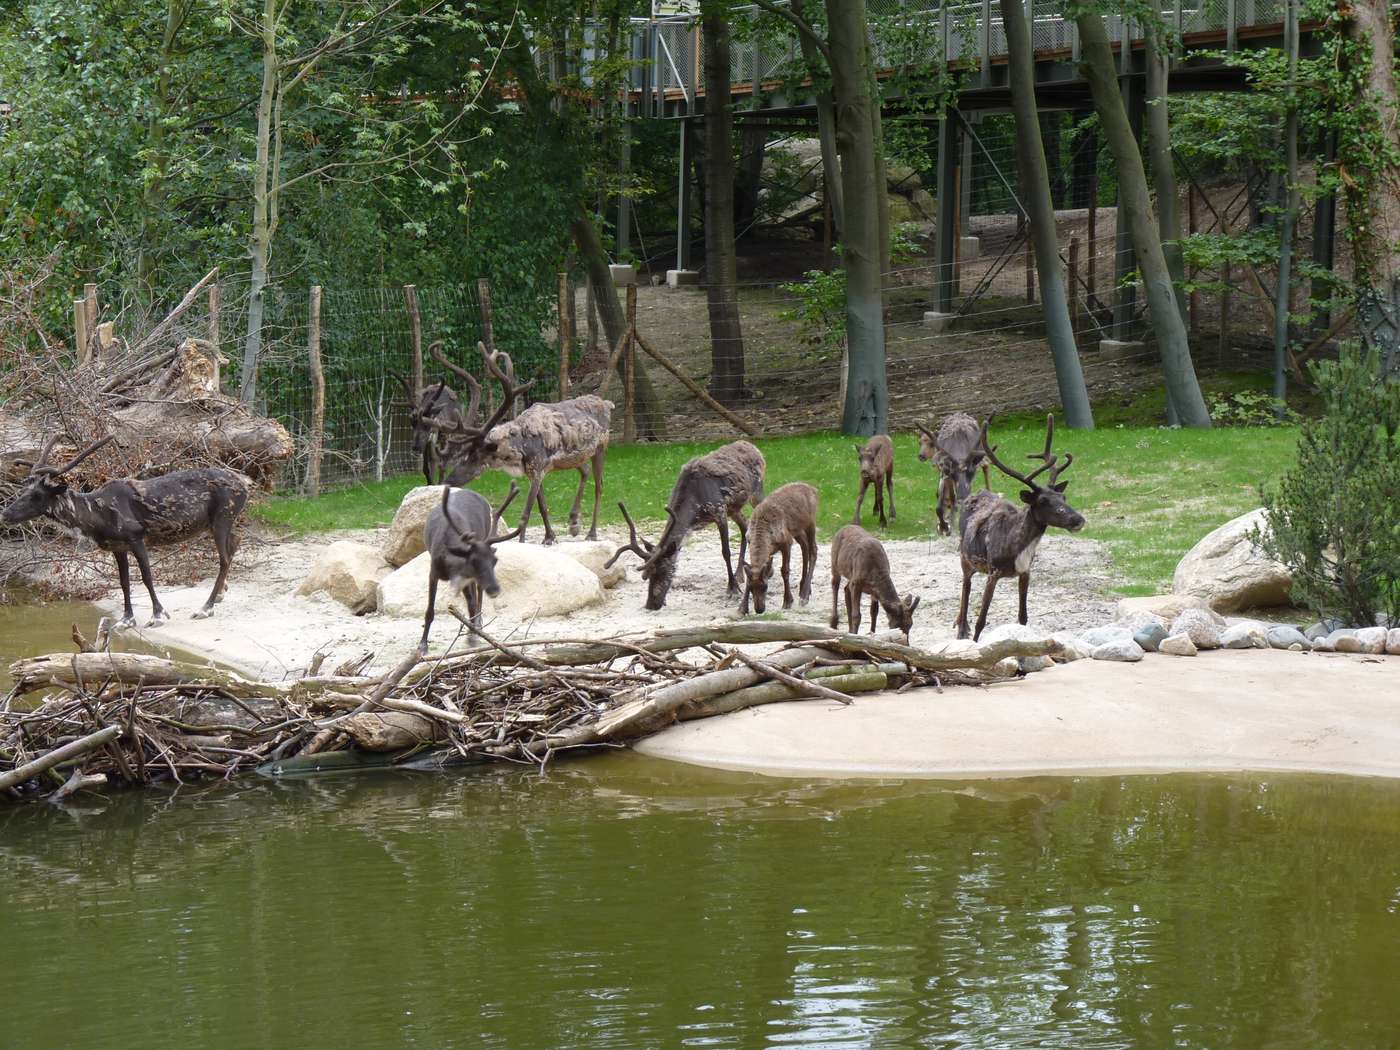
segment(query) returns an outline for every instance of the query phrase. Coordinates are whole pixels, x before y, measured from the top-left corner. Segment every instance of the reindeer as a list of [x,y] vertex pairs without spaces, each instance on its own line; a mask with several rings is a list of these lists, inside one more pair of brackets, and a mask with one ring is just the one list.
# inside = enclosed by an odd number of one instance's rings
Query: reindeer
[[[1020,493],[1021,507],[987,489],[974,493],[965,503],[960,523],[961,542],[960,547],[963,577],[960,606],[955,626],[960,640],[969,637],[967,614],[973,573],[982,572],[988,577],[973,637],[977,641],[986,622],[989,605],[998,580],[1015,574],[1019,579],[1019,624],[1028,623],[1027,602],[1031,569],[1039,543],[1047,527],[1055,526],[1074,533],[1083,528],[1086,519],[1066,502],[1063,494],[1069,482],[1057,482],[1060,475],[1074,460],[1068,453],[1062,467],[1051,453],[1054,429],[1053,415],[1047,415],[1044,451],[1027,456],[1044,462],[1028,475],[1014,471],[995,457],[995,447],[987,444],[988,422],[980,428],[979,447],[985,456],[998,470],[1027,487]],[[1033,479],[1046,470],[1050,471],[1047,485],[1036,484]]]
[[536,501],[545,527],[545,545],[556,541],[541,485],[544,476],[554,470],[577,469],[581,476],[569,517],[570,534],[577,536],[580,506],[591,469],[594,483],[594,505],[589,540],[595,540],[613,403],[589,394],[557,403],[535,403],[510,422],[502,422],[517,398],[534,385],[534,380],[522,386],[515,385],[513,371],[503,371],[494,356],[479,342],[478,347],[489,373],[502,385],[502,402],[482,427],[470,422],[455,426],[431,424],[445,432],[453,466],[447,478],[448,484],[465,485],[488,469],[499,469],[517,477],[529,477],[530,485],[519,531],[522,540]]
[[875,435],[863,446],[855,446],[859,459],[860,487],[853,524],[860,524],[861,508],[867,487],[873,483],[875,487],[874,496],[874,512],[879,517],[881,528],[888,526],[885,514],[882,485],[888,487],[890,509],[889,520],[894,520],[896,516],[893,491],[893,444],[887,435]]
[[[470,390],[470,403],[464,411],[459,396],[443,379],[433,386],[416,393],[407,378],[396,372],[390,373],[401,385],[410,404],[410,424],[412,428],[412,451],[421,454],[424,477],[429,484],[440,484],[449,470],[451,453],[447,435],[465,426],[474,426],[477,422],[482,393],[479,382],[470,373],[451,362],[443,355],[443,342],[435,341],[429,347],[429,354],[443,366],[463,380]],[[511,375],[514,369],[508,365]]]
[[741,535],[739,562],[744,565],[747,543],[747,527],[741,510],[746,503],[757,505],[762,499],[766,465],[761,452],[749,442],[740,440],[688,461],[681,470],[674,485],[666,509],[668,524],[655,545],[639,537],[635,526],[623,503],[618,503],[631,533],[631,540],[616,551],[604,567],[611,566],[624,553],[630,551],[642,558],[641,576],[650,583],[645,608],[653,611],[663,607],[674,576],[682,543],[693,529],[712,522],[719,530],[728,578],[728,594],[738,596],[740,587],[731,560],[727,519],[734,521]]
[[842,577],[847,580],[845,600],[850,634],[859,633],[861,619],[860,605],[862,596],[868,594],[870,598],[871,633],[875,632],[879,609],[882,605],[892,626],[904,633],[907,639],[912,628],[913,615],[921,600],[915,595],[899,596],[891,578],[887,554],[879,540],[858,525],[852,524],[841,528],[833,539],[831,549],[832,571],[832,611],[829,623],[833,629],[839,626],[838,599]]
[[114,440],[111,435],[89,446],[61,467],[48,466],[47,459],[59,438],[50,439],[35,462],[16,460],[31,470],[17,497],[0,514],[5,522],[20,523],[44,515],[83,534],[115,558],[124,601],[124,615],[118,626],[134,627],[128,556],[134,556],[152,603],[152,618],[146,625],[155,628],[170,618],[156,595],[146,547],[179,543],[208,530],[212,534],[219,559],[219,572],[205,605],[193,615],[196,620],[210,616],[214,604],[222,599],[231,560],[239,543],[232,531],[248,500],[249,479],[228,468],[214,467],[179,470],[148,480],[121,479],[109,481],[91,493],[72,493],[64,476]]
[[427,653],[430,628],[435,614],[436,593],[439,580],[447,580],[449,586],[466,596],[470,624],[477,628],[481,626],[482,591],[493,598],[501,591],[495,575],[496,556],[491,547],[516,537],[524,526],[505,536],[495,535],[499,519],[518,493],[518,487],[513,482],[509,494],[499,511],[494,512],[485,497],[473,491],[444,485],[442,503],[430,513],[424,527],[425,544],[430,555],[428,596],[423,631],[418,650],[421,656]]
[[747,578],[741,612],[747,616],[751,595],[755,613],[765,613],[768,582],[772,575],[772,560],[775,552],[781,552],[784,589],[783,609],[791,608],[793,604],[789,564],[792,545],[795,540],[801,548],[802,560],[799,594],[802,605],[808,602],[817,559],[815,520],[818,506],[818,493],[812,486],[801,482],[793,482],[780,487],[760,502],[752,514],[748,529],[750,562],[740,561]]
[[952,531],[944,512],[951,512],[968,498],[977,468],[981,467],[986,488],[990,488],[988,468],[979,441],[979,428],[975,419],[964,412],[954,412],[942,421],[936,437],[930,429],[919,423],[915,424],[920,433],[919,459],[925,462],[932,461],[940,474],[937,514],[940,534],[947,535]]

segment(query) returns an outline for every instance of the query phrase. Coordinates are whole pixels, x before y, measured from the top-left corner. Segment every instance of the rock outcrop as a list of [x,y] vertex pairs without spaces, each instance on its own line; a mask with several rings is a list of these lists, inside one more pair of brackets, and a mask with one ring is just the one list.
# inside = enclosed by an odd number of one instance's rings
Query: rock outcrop
[[335,541],[325,548],[296,592],[300,597],[323,592],[358,615],[372,611],[378,606],[378,584],[392,571],[392,567],[384,558],[380,551],[368,545],[345,541]]
[[1288,603],[1292,580],[1287,567],[1268,557],[1258,549],[1250,538],[1252,530],[1266,528],[1265,511],[1261,508],[1230,521],[1209,533],[1182,558],[1175,571],[1172,590],[1176,594],[1199,598],[1217,612],[1232,612],[1247,608],[1284,605]]

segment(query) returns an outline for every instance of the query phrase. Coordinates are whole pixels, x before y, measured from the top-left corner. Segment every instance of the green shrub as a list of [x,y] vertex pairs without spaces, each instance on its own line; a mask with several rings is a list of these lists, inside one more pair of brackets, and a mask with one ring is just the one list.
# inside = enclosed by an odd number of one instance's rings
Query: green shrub
[[1262,549],[1292,569],[1294,596],[1324,616],[1336,616],[1351,624],[1370,625],[1379,613],[1400,626],[1400,383],[1379,379],[1378,356],[1345,347],[1337,361],[1316,363],[1311,369],[1324,405],[1320,417],[1304,421],[1297,447],[1297,462],[1264,497],[1269,532],[1255,537]]
[[1297,414],[1285,406],[1281,418],[1277,413],[1280,402],[1269,393],[1253,390],[1245,390],[1232,393],[1214,395],[1209,398],[1209,410],[1212,421],[1218,426],[1291,426],[1298,422]]

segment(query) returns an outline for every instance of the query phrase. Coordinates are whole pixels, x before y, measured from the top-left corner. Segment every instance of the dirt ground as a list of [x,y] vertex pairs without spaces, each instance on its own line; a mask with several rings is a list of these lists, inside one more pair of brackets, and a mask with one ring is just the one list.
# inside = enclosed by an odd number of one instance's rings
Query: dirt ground
[[[148,644],[174,646],[262,678],[276,679],[301,673],[317,651],[328,651],[327,669],[368,650],[376,653],[376,665],[391,665],[418,643],[421,617],[356,616],[326,596],[298,597],[294,593],[323,547],[337,538],[377,544],[379,530],[319,536],[314,540],[257,545],[236,560],[227,597],[208,621],[189,618],[207,596],[210,579],[185,587],[162,587],[159,594],[174,619],[157,629],[140,629]],[[606,592],[604,602],[564,617],[522,622],[497,619],[486,628],[497,637],[588,638],[699,624],[737,617],[738,600],[726,596],[717,532],[709,528],[688,542],[665,608],[653,613],[643,608],[647,587],[632,569],[625,582]],[[1093,541],[1051,534],[1040,545],[1029,603],[1031,623],[1050,629],[1083,628],[1112,620],[1115,601],[1105,593],[1111,581],[1106,551]],[[924,541],[894,541],[886,544],[898,590],[921,595],[911,640],[917,646],[952,637],[961,576],[955,541],[947,537]],[[831,609],[829,550],[820,548],[810,605],[782,614],[805,622],[824,623]],[[1016,615],[1016,586],[999,586],[988,624],[1012,622]],[[449,617],[438,617],[433,628],[433,653],[441,653],[455,640],[458,625]],[[112,592],[99,602],[107,611],[120,614],[120,593]],[[149,617],[146,598],[138,592],[136,604],[138,623]],[[602,530],[603,539],[621,544],[626,535],[616,530]],[[795,559],[793,570],[795,587],[801,559]]]

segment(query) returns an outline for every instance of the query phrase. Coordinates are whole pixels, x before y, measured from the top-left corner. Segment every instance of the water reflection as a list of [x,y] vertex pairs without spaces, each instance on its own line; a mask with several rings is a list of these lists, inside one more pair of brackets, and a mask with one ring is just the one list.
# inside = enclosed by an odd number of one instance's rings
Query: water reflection
[[209,1046],[907,1046],[1380,1045],[1397,1029],[1400,788],[1391,782],[1310,778],[1148,777],[942,785],[914,782],[797,782],[694,769],[620,754],[562,764],[543,777],[511,769],[263,781],[0,810],[1,920],[10,974],[1,993],[6,1046],[63,1040],[94,1045]]

